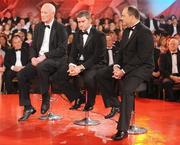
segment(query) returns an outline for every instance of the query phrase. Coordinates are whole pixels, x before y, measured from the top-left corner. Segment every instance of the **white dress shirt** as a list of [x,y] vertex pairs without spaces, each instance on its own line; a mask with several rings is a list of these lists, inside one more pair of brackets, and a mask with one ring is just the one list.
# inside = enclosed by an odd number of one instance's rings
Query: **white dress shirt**
[[[83,48],[84,46],[85,45],[88,38],[88,35],[90,32],[90,28],[91,30],[92,24],[87,30],[88,34],[84,34],[83,35]],[[79,60],[83,61],[84,59],[84,55],[83,57],[82,53],[79,59]]]
[[178,73],[177,60],[177,54],[171,54],[172,60],[172,74],[174,74]]
[[21,57],[21,51],[19,50],[17,51],[16,52],[16,59],[15,66],[22,66]]
[[108,64],[109,66],[113,64],[114,64],[113,56],[113,52],[111,47],[109,50],[108,48],[108,54],[109,60]]
[[40,57],[42,55],[44,55],[44,53],[49,52],[49,48],[50,34],[52,27],[52,25],[54,21],[54,19],[49,23],[51,24],[46,24],[44,25],[49,25],[50,27],[51,28],[45,27],[44,37],[43,40],[39,53]]

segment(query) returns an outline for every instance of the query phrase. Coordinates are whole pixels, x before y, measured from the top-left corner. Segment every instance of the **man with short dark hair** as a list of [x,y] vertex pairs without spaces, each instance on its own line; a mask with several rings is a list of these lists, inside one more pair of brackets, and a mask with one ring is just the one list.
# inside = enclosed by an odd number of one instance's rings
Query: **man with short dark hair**
[[[59,68],[59,73],[57,73],[56,79],[55,79],[63,91],[67,96],[70,96],[70,98],[77,96],[80,98],[76,99],[75,104],[69,109],[76,109],[80,108],[81,104],[85,103],[85,98],[83,98],[83,96],[80,92],[80,90],[79,83],[76,83],[73,87],[68,81],[69,79],[78,80],[79,78],[83,81],[88,93],[87,97],[87,101],[85,106],[83,110],[88,111],[92,110],[95,103],[96,92],[97,88],[95,78],[96,72],[101,66],[105,64],[104,59],[105,61],[106,38],[105,40],[105,34],[97,30],[92,26],[92,22],[90,13],[87,11],[82,11],[78,13],[77,18],[78,26],[80,30],[74,34],[74,37],[71,50],[69,57],[69,65],[64,70],[60,69]],[[70,102],[74,100],[70,99]],[[65,76],[63,77],[58,77],[60,76]],[[64,80],[61,79],[64,78]]]
[[153,39],[151,31],[145,26],[140,22],[140,17],[139,12],[134,6],[130,6],[124,8],[122,12],[122,18],[123,24],[127,26],[123,33],[121,44],[119,52],[119,58],[117,62],[113,66],[105,68],[101,70],[97,73],[97,79],[100,84],[100,89],[105,96],[103,97],[114,97],[113,78],[119,80],[121,88],[121,97],[122,97],[120,109],[120,117],[118,123],[117,129],[117,133],[111,138],[114,140],[122,140],[128,136],[128,130],[130,125],[131,113],[133,109],[134,99],[134,92],[139,85],[144,81],[149,79],[152,73],[154,67],[153,60]]

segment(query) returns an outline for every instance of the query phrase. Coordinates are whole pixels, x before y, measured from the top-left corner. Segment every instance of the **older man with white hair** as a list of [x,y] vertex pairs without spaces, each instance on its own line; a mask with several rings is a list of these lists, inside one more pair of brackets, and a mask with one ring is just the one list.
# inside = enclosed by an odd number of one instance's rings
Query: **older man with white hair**
[[63,25],[59,23],[54,19],[55,13],[56,10],[54,5],[50,3],[46,3],[42,5],[41,10],[41,22],[36,25],[35,27],[32,45],[32,48],[30,48],[30,58],[31,62],[23,69],[18,73],[18,82],[20,90],[20,94],[19,96],[20,102],[20,106],[24,106],[24,111],[23,115],[19,120],[19,121],[23,121],[28,119],[30,115],[34,114],[36,111],[32,105],[31,104],[29,93],[29,88],[30,84],[29,82],[34,76],[38,75],[40,82],[40,83],[42,98],[41,113],[44,114],[47,112],[50,106],[50,96],[48,92],[49,86],[49,78],[52,74],[56,72],[57,68],[63,65],[66,60],[66,50],[65,50],[67,46],[67,34],[65,29]]

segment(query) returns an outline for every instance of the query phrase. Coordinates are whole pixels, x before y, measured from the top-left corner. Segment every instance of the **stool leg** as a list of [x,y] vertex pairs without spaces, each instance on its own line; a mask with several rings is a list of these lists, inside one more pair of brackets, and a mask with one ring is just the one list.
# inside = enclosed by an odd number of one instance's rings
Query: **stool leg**
[[[74,121],[74,124],[82,126],[93,126],[101,124],[100,123],[98,120],[94,120],[90,118],[89,111],[85,111],[85,118],[82,118],[84,119]],[[86,94],[85,97],[86,95],[86,100],[87,102],[87,90],[85,94]]]
[[134,102],[133,111],[131,113],[131,117],[130,126],[128,130],[128,134],[135,134],[133,135],[139,134],[143,134],[147,132],[147,129],[142,127],[139,127],[135,125],[135,100],[134,98]]
[[39,117],[40,120],[52,120],[53,121],[62,119],[62,116],[61,115],[57,115],[53,113],[52,112],[52,103],[51,102],[58,100],[59,99],[53,99],[52,96],[52,90],[51,86],[53,85],[50,85],[50,89],[49,93],[51,97],[50,101],[51,105],[50,106],[50,110],[49,108],[50,111],[45,115]]

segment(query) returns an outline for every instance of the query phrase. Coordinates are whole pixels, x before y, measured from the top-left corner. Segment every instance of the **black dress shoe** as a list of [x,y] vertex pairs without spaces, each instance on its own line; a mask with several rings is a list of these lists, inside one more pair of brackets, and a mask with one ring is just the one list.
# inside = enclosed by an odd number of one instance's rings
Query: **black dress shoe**
[[121,140],[127,137],[128,137],[128,132],[126,131],[118,131],[116,134],[111,137],[113,140]]
[[105,119],[108,119],[114,117],[116,113],[120,112],[120,109],[115,107],[112,107],[111,111],[107,116],[106,114]]
[[27,120],[30,116],[30,115],[35,113],[37,111],[33,108],[27,110],[25,110],[22,117],[17,120],[19,121],[23,121]]
[[73,110],[75,110],[81,107],[81,104],[85,103],[85,99],[84,98],[82,99],[78,99],[80,98],[76,99],[74,105],[68,109]]
[[45,114],[49,109],[50,108],[50,104],[49,101],[45,101],[47,102],[43,102],[41,106],[41,114]]
[[85,108],[84,106],[83,111],[89,111],[93,110],[93,106],[89,105],[85,105]]

